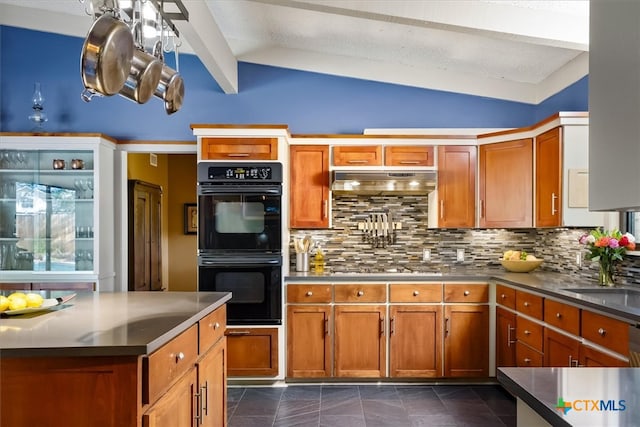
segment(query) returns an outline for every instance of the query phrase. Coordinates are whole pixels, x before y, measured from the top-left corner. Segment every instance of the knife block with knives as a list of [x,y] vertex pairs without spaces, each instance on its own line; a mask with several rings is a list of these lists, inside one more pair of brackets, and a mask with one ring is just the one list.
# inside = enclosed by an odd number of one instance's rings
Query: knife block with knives
[[397,222],[394,224],[391,213],[372,213],[367,216],[364,222],[358,223],[358,229],[363,231],[363,241],[371,243],[372,247],[377,248],[384,248],[388,245],[394,244],[396,239],[396,230],[401,229],[401,223]]

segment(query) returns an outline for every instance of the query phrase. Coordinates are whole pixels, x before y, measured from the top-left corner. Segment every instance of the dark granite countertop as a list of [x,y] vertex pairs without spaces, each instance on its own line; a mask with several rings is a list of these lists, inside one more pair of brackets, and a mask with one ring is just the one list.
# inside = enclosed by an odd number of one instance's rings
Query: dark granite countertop
[[[497,379],[509,392],[523,401],[550,424],[554,426],[606,427],[613,426],[637,426],[640,419],[640,369],[634,368],[504,368],[500,367],[497,373]],[[562,410],[558,409],[560,398],[563,405],[570,405],[572,409]]]
[[228,301],[232,294],[225,292],[130,292],[114,293],[80,292],[75,298],[60,306],[41,312],[0,318],[0,357],[57,356],[124,356],[149,354]]
[[399,273],[390,272],[374,273],[342,273],[328,271],[324,273],[305,272],[307,273],[291,272],[285,278],[285,282],[296,283],[330,283],[339,284],[359,282],[428,282],[463,281],[487,281],[508,284],[526,290],[538,292],[565,302],[577,305],[605,313],[633,323],[640,323],[640,306],[619,304],[596,295],[579,294],[573,291],[578,288],[603,289],[598,287],[594,281],[589,282],[579,277],[541,270],[528,273],[510,273],[501,268],[452,267],[439,271],[431,271]]

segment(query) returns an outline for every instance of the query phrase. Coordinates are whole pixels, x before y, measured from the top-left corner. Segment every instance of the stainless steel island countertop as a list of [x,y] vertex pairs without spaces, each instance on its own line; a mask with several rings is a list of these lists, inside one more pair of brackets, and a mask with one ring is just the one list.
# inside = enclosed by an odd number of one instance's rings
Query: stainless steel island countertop
[[[638,426],[640,418],[640,398],[638,392],[640,388],[640,368],[573,368],[498,368],[497,379],[507,390],[527,405],[549,424],[555,426],[603,427],[624,426]],[[521,422],[520,405],[518,407],[518,426]],[[544,425],[541,423],[525,423],[521,425]]]
[[0,358],[39,356],[120,356],[149,354],[194,324],[200,319],[224,304],[232,297],[228,292],[130,292],[114,293],[80,292],[76,297],[64,304],[45,311],[15,316],[4,316],[0,318]]

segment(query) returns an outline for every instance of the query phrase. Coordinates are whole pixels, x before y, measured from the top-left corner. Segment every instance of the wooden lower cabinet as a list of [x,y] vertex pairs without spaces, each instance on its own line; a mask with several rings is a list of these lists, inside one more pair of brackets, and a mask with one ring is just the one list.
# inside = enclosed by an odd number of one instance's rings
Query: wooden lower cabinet
[[548,328],[544,328],[544,367],[577,367],[579,358],[579,349],[580,341],[552,330]]
[[444,375],[448,377],[487,377],[489,370],[489,305],[445,305],[444,357]]
[[287,310],[287,376],[294,378],[314,378],[331,376],[331,340],[330,329],[331,305],[288,305]]
[[198,372],[198,389],[200,426],[209,427],[220,427],[226,425],[227,417],[227,373],[227,360],[226,339],[223,338],[201,358],[197,364]]
[[390,377],[442,377],[442,305],[395,305],[390,307],[389,337],[390,359]]
[[278,373],[278,330],[275,328],[228,328],[225,333],[227,337],[227,376],[267,377],[276,376]]
[[512,367],[516,366],[516,339],[515,335],[516,331],[516,314],[501,307],[496,307],[496,367]]
[[589,346],[587,346],[581,343],[579,346],[579,365],[586,367],[629,367],[629,363],[605,353]]
[[199,425],[196,417],[198,413],[195,396],[197,392],[197,373],[195,368],[193,368],[186,374],[143,415],[142,422],[143,427],[191,427]]
[[335,328],[334,338],[335,348],[335,354],[334,373],[336,377],[364,377],[371,378],[384,377],[386,373],[385,365],[386,359],[385,316],[386,308],[382,305],[336,305],[334,310]]

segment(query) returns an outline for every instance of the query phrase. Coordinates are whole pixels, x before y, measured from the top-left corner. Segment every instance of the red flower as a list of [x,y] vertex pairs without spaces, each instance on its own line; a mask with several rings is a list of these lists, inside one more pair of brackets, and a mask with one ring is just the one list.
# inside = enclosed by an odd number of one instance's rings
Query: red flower
[[627,236],[624,236],[619,239],[619,245],[625,247],[629,244],[629,241]]

